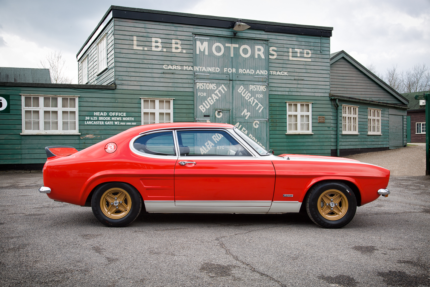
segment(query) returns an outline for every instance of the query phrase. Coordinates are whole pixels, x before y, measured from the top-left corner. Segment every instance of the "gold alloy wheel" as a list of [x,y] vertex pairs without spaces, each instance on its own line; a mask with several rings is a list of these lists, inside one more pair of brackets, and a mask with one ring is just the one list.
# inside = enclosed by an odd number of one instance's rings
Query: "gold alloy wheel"
[[115,188],[117,187],[106,190],[100,200],[100,206],[101,210],[105,216],[111,219],[122,219],[130,212],[132,204],[131,198],[127,191],[121,188]]
[[338,220],[344,217],[348,210],[349,205],[346,196],[340,191],[335,189],[331,189],[323,192],[318,199],[318,210],[321,215],[326,219],[332,221]]

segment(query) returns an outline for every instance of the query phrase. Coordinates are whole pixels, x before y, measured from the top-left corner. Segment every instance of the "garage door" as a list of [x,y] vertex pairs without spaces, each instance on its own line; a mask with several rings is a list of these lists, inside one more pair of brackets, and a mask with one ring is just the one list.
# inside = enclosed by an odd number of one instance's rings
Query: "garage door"
[[397,115],[389,115],[389,148],[392,149],[398,148],[403,146],[403,116]]

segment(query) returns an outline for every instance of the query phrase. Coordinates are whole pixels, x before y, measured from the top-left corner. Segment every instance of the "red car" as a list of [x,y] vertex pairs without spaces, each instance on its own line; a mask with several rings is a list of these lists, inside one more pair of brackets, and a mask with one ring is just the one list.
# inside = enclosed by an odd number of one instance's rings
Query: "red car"
[[133,222],[143,210],[149,213],[235,213],[270,214],[295,213],[305,210],[314,223],[325,228],[340,228],[349,223],[356,213],[356,208],[375,200],[381,195],[388,196],[389,169],[344,158],[286,154],[275,156],[265,150],[241,131],[229,124],[202,123],[171,123],[146,125],[132,128],[81,151],[68,147],[46,147],[48,159],[43,170],[44,186],[38,190],[52,199],[83,206],[91,206],[94,214],[104,225],[117,227],[125,226]]

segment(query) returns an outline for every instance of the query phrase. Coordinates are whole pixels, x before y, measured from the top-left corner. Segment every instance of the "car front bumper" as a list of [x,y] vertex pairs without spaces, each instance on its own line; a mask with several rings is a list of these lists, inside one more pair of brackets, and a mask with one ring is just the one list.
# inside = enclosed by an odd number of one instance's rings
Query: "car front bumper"
[[379,189],[378,192],[378,194],[384,196],[384,197],[388,197],[388,196],[390,193],[391,192],[387,189]]

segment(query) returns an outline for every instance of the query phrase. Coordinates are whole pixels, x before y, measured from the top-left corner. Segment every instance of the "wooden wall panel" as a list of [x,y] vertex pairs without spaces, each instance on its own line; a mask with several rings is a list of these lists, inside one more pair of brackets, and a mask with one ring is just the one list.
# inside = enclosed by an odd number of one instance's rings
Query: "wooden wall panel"
[[352,65],[346,60],[342,58],[331,65],[330,74],[330,93],[337,95],[370,100],[398,104],[402,103],[394,97],[380,86],[373,81]]

